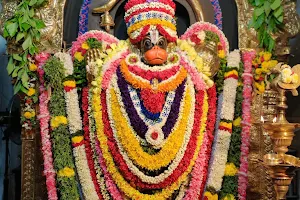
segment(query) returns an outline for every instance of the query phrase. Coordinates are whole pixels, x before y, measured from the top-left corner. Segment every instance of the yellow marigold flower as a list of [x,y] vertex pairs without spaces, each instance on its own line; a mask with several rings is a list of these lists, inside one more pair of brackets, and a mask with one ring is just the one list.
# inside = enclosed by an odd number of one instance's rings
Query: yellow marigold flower
[[269,61],[269,68],[271,68],[275,67],[278,63],[278,61],[276,60],[273,60]]
[[51,127],[54,129],[60,126],[61,124],[66,125],[67,125],[67,118],[63,116],[57,116],[51,119]]
[[235,199],[234,195],[230,194],[229,194],[225,196],[226,197],[222,199],[224,200],[235,200]]
[[72,138],[72,143],[76,144],[77,143],[81,143],[79,142],[83,141],[84,137],[82,136],[76,136]]
[[74,81],[69,81],[71,80],[63,82],[63,85],[66,87],[71,87],[75,88],[76,86],[76,82]]
[[86,50],[88,50],[90,48],[88,44],[86,43],[88,42],[84,42],[84,44],[83,42],[81,47]]
[[256,70],[255,68],[255,72],[257,75],[261,75],[263,71],[261,68],[257,68]]
[[262,62],[261,67],[264,69],[268,69],[270,65],[271,64],[267,61],[263,61],[265,62]]
[[222,59],[225,58],[225,51],[223,50],[219,50],[218,53],[218,57]]
[[31,118],[35,117],[35,112],[34,111],[32,112],[28,112],[28,111],[24,113],[24,117],[27,119],[31,119]]
[[218,195],[216,194],[213,195],[209,192],[205,192],[204,196],[207,197],[208,200],[218,200]]
[[241,117],[236,118],[233,122],[233,126],[239,127],[241,123],[241,119],[242,121]]
[[36,92],[37,91],[33,88],[29,88],[28,92],[27,93],[28,96],[33,96]]
[[265,91],[265,84],[263,80],[261,83],[255,82],[254,84],[260,94],[264,93]]
[[29,65],[29,70],[32,71],[36,71],[37,69],[37,65],[36,65],[32,63],[32,64]]
[[81,52],[76,52],[74,56],[75,58],[76,59],[80,62],[84,60],[84,57],[83,57]]
[[58,176],[63,177],[72,177],[76,174],[75,173],[74,169],[67,167],[64,168],[58,171]]
[[223,175],[228,176],[235,176],[238,171],[237,167],[232,163],[227,163],[225,169],[225,174]]
[[270,52],[265,52],[263,55],[264,61],[269,61],[271,59],[272,55]]

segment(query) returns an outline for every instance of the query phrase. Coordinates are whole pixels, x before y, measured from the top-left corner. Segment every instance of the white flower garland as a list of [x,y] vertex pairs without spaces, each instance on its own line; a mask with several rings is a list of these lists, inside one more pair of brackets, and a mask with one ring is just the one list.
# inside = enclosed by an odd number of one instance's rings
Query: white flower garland
[[[75,162],[80,181],[81,185],[82,185],[83,193],[86,199],[98,199],[98,196],[95,190],[91,175],[90,174],[89,168],[84,145],[73,148],[73,154],[75,158]],[[82,119],[80,113],[77,89],[75,88],[68,92],[65,91],[65,95],[67,115],[68,120],[69,124],[69,129],[71,134],[74,134],[79,131],[82,131]],[[69,54],[63,53],[54,54],[63,62],[66,71],[66,75],[70,75],[69,73],[73,71],[73,63],[69,61],[71,57]]]
[[[228,152],[230,144],[231,134],[228,130],[221,130],[221,125],[220,123],[216,136],[214,140],[213,150],[209,169],[210,169],[206,188],[212,187],[217,191],[221,190],[223,178],[225,171],[225,167],[227,160]],[[236,91],[238,84],[238,79],[230,77],[226,78],[225,76],[223,94],[223,99],[221,109],[221,120],[228,120],[232,121],[234,117],[234,109],[236,97]],[[238,49],[229,54],[228,59],[228,63],[227,68],[239,68],[240,59],[240,55]]]
[[175,10],[170,6],[163,3],[157,2],[151,2],[151,4],[147,3],[139,4],[134,6],[127,10],[127,12],[125,14],[124,18],[125,18],[129,17],[132,13],[138,10],[146,8],[164,8],[170,11],[173,15],[175,14]]
[[[130,170],[144,182],[147,183],[154,184],[158,184],[162,182],[173,173],[173,172],[178,166],[183,157],[187,147],[192,131],[193,123],[194,125],[195,98],[191,98],[194,100],[191,103],[193,108],[190,113],[188,127],[186,128],[186,132],[184,137],[184,141],[174,160],[164,172],[157,176],[148,176],[146,175],[137,168],[130,159],[126,153],[118,139],[117,135],[116,134],[116,130],[114,124],[111,122],[114,120],[110,120],[115,139],[121,154]],[[184,94],[186,94],[187,87],[189,87],[192,96],[196,95],[195,94],[192,81],[188,79],[186,88]],[[110,105],[109,103],[111,98],[110,95],[110,89],[108,89],[107,96],[107,105]],[[108,114],[110,119],[112,119],[111,107],[109,106],[108,107]],[[118,87],[114,87],[117,94],[120,93]],[[111,86],[112,88],[114,84],[116,84],[116,77],[115,77],[112,82],[115,82]],[[178,127],[178,121],[180,121],[180,119],[178,119],[175,126],[173,127]],[[182,105],[185,102],[181,102]]]

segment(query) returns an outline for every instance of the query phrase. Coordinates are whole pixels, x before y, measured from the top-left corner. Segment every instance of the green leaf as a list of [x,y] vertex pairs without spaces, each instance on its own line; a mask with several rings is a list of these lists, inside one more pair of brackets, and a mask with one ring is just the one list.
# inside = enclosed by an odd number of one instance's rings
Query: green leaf
[[276,10],[281,4],[281,0],[276,0],[270,5],[272,6],[270,6],[272,10]]
[[10,35],[9,34],[7,30],[5,28],[3,32],[3,37],[6,38]]
[[24,68],[20,68],[22,69],[19,71],[18,70],[17,79],[20,80],[21,80],[24,72],[25,71]]
[[271,9],[270,5],[271,5],[269,1],[265,1],[264,5],[264,9],[266,16],[270,16],[269,15],[271,11]]
[[29,19],[28,22],[32,27],[36,28],[36,26],[37,26],[35,21],[33,19]]
[[25,94],[29,93],[28,92],[28,90],[23,86],[21,86],[20,91],[24,93]]
[[28,22],[29,18],[28,13],[25,12],[24,16],[22,18],[21,23],[25,23]]
[[261,6],[263,4],[264,0],[255,0],[255,6]]
[[32,39],[30,35],[28,35],[26,39],[23,43],[22,46],[23,50],[25,50],[29,48],[31,45],[32,47]]
[[19,32],[17,35],[16,40],[16,42],[20,41],[25,35],[23,32]]
[[13,63],[13,59],[14,58],[10,57],[7,67],[8,68],[6,68],[9,75],[12,73],[15,68],[15,67]]
[[36,4],[37,0],[32,0],[29,2],[29,6],[34,6],[32,5]]
[[283,21],[283,15],[282,15],[278,18],[277,19],[281,24]]
[[21,84],[22,83],[18,81],[15,85],[14,88],[14,94],[16,94],[20,91],[22,86]]
[[22,57],[18,54],[13,54],[13,59],[17,60],[18,61],[22,61]]
[[18,23],[14,22],[15,23],[11,23],[9,24],[5,27],[8,32],[10,37],[12,37],[16,34],[18,27]]
[[33,46],[29,48],[29,52],[32,56],[33,55],[37,52],[38,49],[34,46]]
[[28,30],[31,26],[27,23],[22,23],[21,27],[22,27],[25,32],[28,31]]
[[34,9],[32,8],[30,9],[28,14],[30,15],[28,16],[32,18],[33,17],[35,13],[34,14]]
[[263,13],[264,14],[260,15],[254,25],[254,27],[256,30],[261,27],[265,20],[265,14]]
[[262,14],[264,13],[264,7],[257,7],[256,9],[255,7],[254,14],[254,15],[258,17]]
[[37,19],[35,20],[36,24],[36,28],[39,29],[41,29],[46,27],[45,22],[44,24],[43,20]]
[[23,86],[28,89],[30,87],[28,85],[29,77],[26,71],[24,70],[23,74],[21,79],[22,83]]
[[269,41],[269,45],[268,50],[270,52],[272,52],[275,46],[275,40],[274,39],[270,37]]
[[273,15],[278,19],[282,14],[283,16],[283,8],[282,7],[278,7],[280,8],[276,9]]
[[12,76],[11,74],[12,78],[14,78],[18,76],[18,73],[21,68],[22,67],[17,66],[19,67],[15,67],[15,69],[13,71]]

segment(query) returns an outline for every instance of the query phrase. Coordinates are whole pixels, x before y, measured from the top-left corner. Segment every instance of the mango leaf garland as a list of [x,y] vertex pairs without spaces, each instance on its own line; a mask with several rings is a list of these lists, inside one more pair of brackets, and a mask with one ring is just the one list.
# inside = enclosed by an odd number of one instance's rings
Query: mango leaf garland
[[270,52],[274,51],[275,45],[275,41],[272,37],[272,33],[273,34],[277,32],[282,28],[283,24],[283,13],[282,0],[248,0],[251,5],[255,7],[254,8],[253,16],[250,22],[249,26],[255,29],[258,33],[258,39],[260,43],[260,47],[265,49]]
[[34,56],[38,52],[37,43],[39,42],[41,33],[40,34],[40,30],[46,26],[43,21],[39,19],[34,15],[35,9],[39,7],[45,0],[23,0],[18,6],[14,16],[5,23],[3,36],[7,39],[6,40],[19,46],[18,53],[12,55],[9,61],[7,68],[8,74],[12,76],[12,78],[16,79],[14,87],[14,92],[16,93],[20,92],[27,93],[28,89],[28,79],[30,71],[29,68],[30,61],[29,58]]

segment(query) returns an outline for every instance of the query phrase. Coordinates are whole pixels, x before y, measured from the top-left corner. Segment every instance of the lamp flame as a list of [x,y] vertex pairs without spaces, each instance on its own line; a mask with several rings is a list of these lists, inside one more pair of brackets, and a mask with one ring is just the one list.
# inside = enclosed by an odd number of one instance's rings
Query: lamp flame
[[277,122],[277,118],[276,116],[273,120],[273,123],[276,123]]

